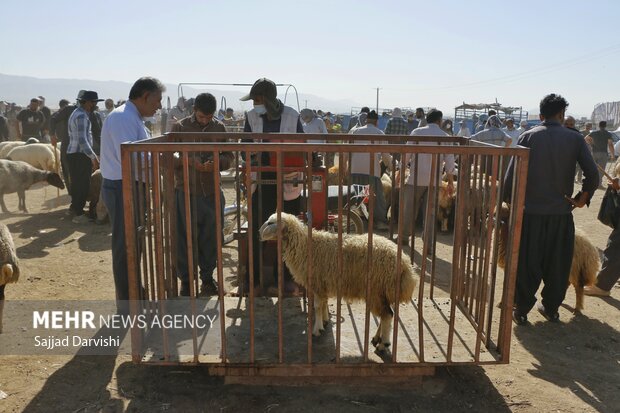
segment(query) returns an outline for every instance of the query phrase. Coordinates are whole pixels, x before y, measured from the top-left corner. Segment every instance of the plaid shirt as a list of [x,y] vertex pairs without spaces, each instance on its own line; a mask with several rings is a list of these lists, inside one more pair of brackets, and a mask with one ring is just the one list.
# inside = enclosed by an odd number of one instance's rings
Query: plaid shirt
[[93,149],[93,140],[92,136],[91,123],[89,119],[89,115],[83,108],[79,107],[74,110],[69,119],[68,132],[69,130],[69,144],[67,148],[67,154],[78,153],[82,153],[93,159],[98,159]]
[[408,135],[408,128],[407,121],[401,117],[396,117],[389,119],[384,132],[389,135]]

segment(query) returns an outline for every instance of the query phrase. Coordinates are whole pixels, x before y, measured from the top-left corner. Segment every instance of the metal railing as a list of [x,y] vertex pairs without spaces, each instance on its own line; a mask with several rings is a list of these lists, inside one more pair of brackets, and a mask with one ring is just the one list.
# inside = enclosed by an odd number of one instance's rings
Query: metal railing
[[[400,136],[383,138],[399,144],[375,144],[376,135],[337,136],[339,140],[370,141],[366,144],[339,143],[309,144],[303,140],[331,139],[330,135],[190,133],[172,133],[149,140],[122,145],[123,186],[131,314],[162,315],[174,311],[172,304],[186,304],[192,314],[215,314],[218,320],[207,331],[193,326],[191,334],[178,338],[170,328],[155,332],[135,326],[131,332],[133,361],[159,364],[196,363],[207,364],[214,374],[241,375],[313,375],[324,376],[429,373],[436,366],[462,364],[493,364],[509,362],[512,309],[529,152],[523,148],[501,148],[456,137],[450,138]],[[319,339],[312,336],[315,299],[313,286],[318,277],[342,277],[345,271],[360,271],[344,255],[347,222],[351,213],[347,195],[352,175],[344,160],[352,153],[369,153],[369,175],[376,175],[374,157],[383,152],[411,159],[409,171],[416,183],[420,156],[430,157],[431,168],[425,204],[423,229],[417,232],[414,218],[410,247],[404,241],[404,193],[407,165],[401,165],[399,174],[391,167],[391,215],[388,230],[377,229],[374,206],[379,188],[369,185],[367,234],[363,235],[367,248],[363,266],[366,300],[348,303],[342,290],[328,300],[335,317]],[[247,226],[237,226],[236,242],[224,247],[222,233],[223,211],[214,207],[217,265],[214,274],[219,286],[218,296],[198,298],[197,230],[194,219],[184,219],[191,297],[178,297],[177,262],[177,214],[196,218],[195,189],[190,187],[197,154],[211,154],[213,170],[220,170],[221,152],[234,153],[235,179],[226,190],[236,196],[238,206],[241,186],[247,187]],[[307,239],[308,278],[302,296],[287,294],[284,288],[283,235],[280,230],[276,244],[275,285],[278,294],[267,294],[264,288],[266,248],[263,243],[257,248],[256,220],[263,215],[265,185],[275,185],[278,223],[287,204],[283,197],[284,175],[295,171],[300,175],[293,184],[302,185],[301,197],[306,201],[298,216],[308,224]],[[402,259],[408,260],[414,267],[418,285],[410,301],[393,307],[392,347],[388,353],[373,352],[370,344],[370,327],[377,322],[366,303],[373,292],[369,268],[380,253],[372,247],[378,236],[393,240],[397,258],[395,268],[385,268],[397,277],[395,296],[399,296]],[[436,222],[442,188],[442,158],[451,153],[458,159],[453,234],[438,233]],[[338,156],[337,206],[317,223],[317,207],[329,209],[312,197],[327,197],[326,179],[312,155],[316,152],[335,152]],[[320,247],[314,246],[317,228],[327,228],[331,218],[338,251],[332,274],[313,274],[314,257],[320,261]],[[505,272],[497,271],[499,231],[502,198],[511,198]],[[513,159],[514,175],[511,194],[502,194],[508,160]],[[212,173],[213,188],[220,188],[223,183],[218,173]],[[220,205],[222,193],[213,191],[213,205]],[[239,290],[233,295],[228,287],[236,278]],[[260,163],[267,152],[271,158],[270,164]],[[185,199],[181,209],[175,192]],[[254,268],[254,261],[259,260],[259,275]],[[413,185],[414,198],[420,187]]]

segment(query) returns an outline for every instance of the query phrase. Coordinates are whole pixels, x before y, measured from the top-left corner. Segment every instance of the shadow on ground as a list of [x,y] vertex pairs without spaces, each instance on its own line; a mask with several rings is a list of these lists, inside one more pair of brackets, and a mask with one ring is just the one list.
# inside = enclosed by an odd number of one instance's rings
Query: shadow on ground
[[[620,405],[620,396],[617,391],[620,380],[620,371],[618,367],[620,360],[620,333],[611,326],[598,320],[583,315],[572,317],[569,321],[558,323],[540,322],[530,325],[514,328],[515,336],[523,346],[537,361],[528,372],[536,378],[550,382],[571,392],[598,412],[617,412]],[[604,299],[615,311],[620,308],[620,301],[610,297]],[[575,368],[575,362],[579,362],[579,368]],[[606,364],[608,368],[600,368]]]

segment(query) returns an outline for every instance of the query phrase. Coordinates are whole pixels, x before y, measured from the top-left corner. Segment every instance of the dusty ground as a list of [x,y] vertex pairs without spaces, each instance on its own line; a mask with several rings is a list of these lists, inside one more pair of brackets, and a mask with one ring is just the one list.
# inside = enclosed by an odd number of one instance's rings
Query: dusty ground
[[[572,290],[567,295],[566,308],[561,309],[561,324],[550,324],[534,313],[529,317],[533,325],[513,328],[511,364],[488,367],[466,367],[438,369],[436,376],[424,380],[422,387],[376,385],[370,380],[366,386],[331,385],[300,387],[225,385],[221,378],[209,377],[202,368],[153,367],[133,365],[127,357],[0,356],[0,390],[6,394],[5,399],[0,392],[0,411],[8,412],[187,411],[338,411],[367,411],[586,412],[591,411],[620,412],[620,289],[617,285],[609,299],[587,298],[584,316],[575,317],[570,311],[575,302]],[[26,195],[30,214],[2,214],[0,219],[8,225],[14,236],[22,263],[22,278],[18,284],[7,287],[7,299],[113,299],[109,226],[75,225],[64,215],[69,197],[63,196],[57,201],[55,188],[46,187],[30,190]],[[599,249],[603,248],[610,230],[596,221],[596,213],[602,194],[599,190],[591,208],[577,211],[574,219]],[[17,211],[17,196],[9,195],[5,199],[10,210]]]

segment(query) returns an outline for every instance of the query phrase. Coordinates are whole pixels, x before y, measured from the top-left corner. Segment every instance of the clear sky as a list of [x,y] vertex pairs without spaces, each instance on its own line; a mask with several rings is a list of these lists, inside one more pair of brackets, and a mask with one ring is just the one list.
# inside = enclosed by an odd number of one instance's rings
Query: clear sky
[[506,105],[535,109],[541,97],[550,92],[562,93],[570,102],[569,113],[588,116],[597,102],[620,100],[620,83],[617,78],[620,65],[620,1],[524,0],[507,2],[430,0],[426,1],[270,1],[144,0],[74,1],[61,0],[1,1],[0,20],[3,36],[0,58],[0,73],[38,77],[133,81],[143,75],[153,75],[167,83],[190,82],[251,83],[263,75],[279,83],[293,83],[300,92],[332,99],[347,99],[374,107],[377,87],[381,87],[380,106],[435,106],[449,113],[460,103],[499,102]]

